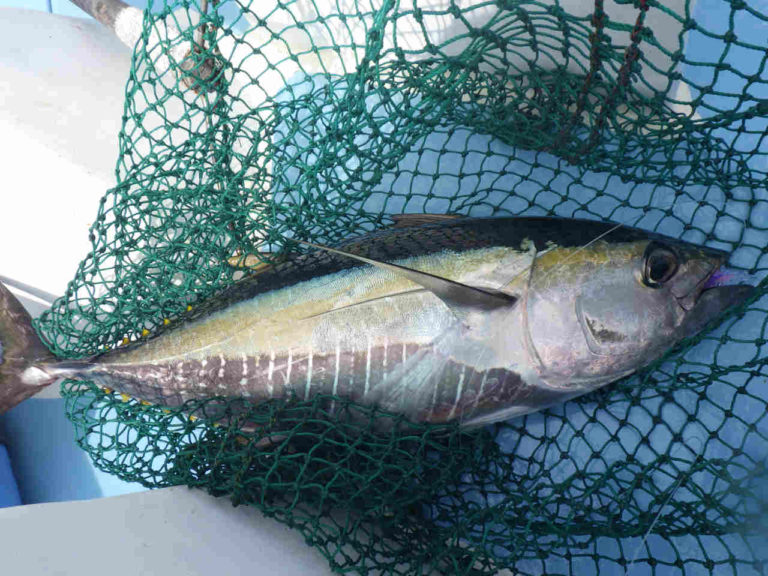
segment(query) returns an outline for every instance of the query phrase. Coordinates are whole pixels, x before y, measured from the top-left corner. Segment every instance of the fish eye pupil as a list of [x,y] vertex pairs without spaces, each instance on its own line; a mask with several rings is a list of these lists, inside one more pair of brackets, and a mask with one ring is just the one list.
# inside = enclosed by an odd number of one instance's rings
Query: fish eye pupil
[[669,259],[664,255],[659,257],[654,257],[651,262],[650,271],[650,279],[655,282],[662,282],[673,266]]

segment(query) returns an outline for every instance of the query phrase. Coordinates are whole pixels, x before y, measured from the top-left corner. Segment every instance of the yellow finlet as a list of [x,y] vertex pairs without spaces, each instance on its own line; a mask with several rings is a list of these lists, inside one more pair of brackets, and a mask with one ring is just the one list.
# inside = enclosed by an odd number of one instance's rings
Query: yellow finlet
[[272,256],[272,254],[267,252],[257,254],[237,255],[227,258],[227,263],[231,266],[237,268],[246,268],[252,271],[262,272],[271,267],[271,264],[265,261],[264,258]]

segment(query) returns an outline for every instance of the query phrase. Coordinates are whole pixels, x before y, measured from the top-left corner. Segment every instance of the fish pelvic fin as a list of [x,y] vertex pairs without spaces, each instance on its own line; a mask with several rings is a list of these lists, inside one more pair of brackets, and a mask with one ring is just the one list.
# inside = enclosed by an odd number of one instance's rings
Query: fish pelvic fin
[[510,309],[519,301],[516,296],[502,292],[494,291],[464,284],[397,264],[382,262],[340,250],[295,239],[299,244],[347,257],[399,275],[421,286],[431,292],[447,305],[460,320],[464,320],[471,312],[478,311],[486,312],[501,309]]
[[0,413],[4,412],[54,382],[58,378],[46,372],[46,366],[56,362],[55,358],[39,338],[32,325],[30,316],[20,303],[2,283],[0,283]]

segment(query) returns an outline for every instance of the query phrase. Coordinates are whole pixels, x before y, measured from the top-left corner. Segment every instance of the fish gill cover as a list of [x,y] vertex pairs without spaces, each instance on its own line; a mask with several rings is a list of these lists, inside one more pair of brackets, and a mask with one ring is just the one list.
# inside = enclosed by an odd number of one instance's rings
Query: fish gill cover
[[[391,214],[448,212],[478,216],[551,215],[609,220],[730,251],[731,266],[764,278],[768,265],[768,142],[768,3],[740,0],[603,2],[539,1],[221,1],[202,6],[187,2],[154,3],[146,12],[127,87],[116,185],[103,199],[91,232],[93,246],[66,293],[36,325],[60,357],[82,357],[146,336],[168,322],[183,322],[189,308],[244,274],[230,259],[260,250],[268,261],[291,236],[325,244],[391,223]],[[100,468],[149,487],[187,484],[259,509],[300,531],[339,573],[427,574],[593,574],[763,574],[768,568],[766,505],[768,438],[767,303],[764,280],[753,302],[636,376],[563,405],[466,435],[453,426],[374,426],[389,415],[339,401],[332,417],[321,400],[248,406],[242,400],[195,402],[168,410],[77,381],[62,386],[79,442]],[[233,414],[228,422],[213,426],[204,417],[210,407]]]

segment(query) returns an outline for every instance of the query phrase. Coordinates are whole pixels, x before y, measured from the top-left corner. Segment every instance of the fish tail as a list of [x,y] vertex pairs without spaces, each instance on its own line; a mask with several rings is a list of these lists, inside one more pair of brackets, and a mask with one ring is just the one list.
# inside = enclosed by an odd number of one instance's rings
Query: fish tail
[[56,359],[37,335],[32,325],[30,316],[20,303],[2,283],[0,283],[0,414],[54,382],[58,378],[46,369],[56,364]]

